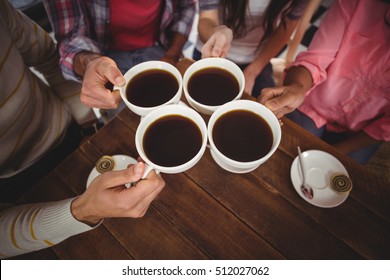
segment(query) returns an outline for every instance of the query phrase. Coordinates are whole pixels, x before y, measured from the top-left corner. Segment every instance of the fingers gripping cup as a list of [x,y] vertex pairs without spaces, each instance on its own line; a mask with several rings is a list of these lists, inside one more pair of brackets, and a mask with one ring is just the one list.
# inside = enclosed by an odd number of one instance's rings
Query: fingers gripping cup
[[183,78],[183,88],[186,99],[191,106],[199,112],[210,115],[217,109],[224,104],[230,101],[238,99],[242,96],[245,84],[245,79],[242,71],[236,64],[229,60],[222,58],[205,58],[193,63],[185,72]]
[[215,111],[210,118],[208,125],[208,136],[211,149],[211,154],[216,163],[226,170],[235,173],[246,173],[255,169],[270,158],[279,145],[281,138],[281,129],[278,120],[272,112],[263,105],[257,102],[246,100],[236,100],[225,104]]
[[126,83],[124,87],[114,87],[115,90],[119,90],[121,98],[129,109],[139,116],[144,116],[155,109],[168,104],[175,104],[180,101],[182,90],[182,77],[179,71],[171,64],[161,61],[148,61],[136,65],[127,71],[124,76]]
[[207,140],[207,127],[202,117],[194,110],[186,106],[178,105],[166,105],[151,112],[142,119],[137,129],[135,139],[136,148],[140,156],[148,164],[147,173],[151,168],[158,172],[173,174],[183,172],[194,166],[201,158],[206,148]]

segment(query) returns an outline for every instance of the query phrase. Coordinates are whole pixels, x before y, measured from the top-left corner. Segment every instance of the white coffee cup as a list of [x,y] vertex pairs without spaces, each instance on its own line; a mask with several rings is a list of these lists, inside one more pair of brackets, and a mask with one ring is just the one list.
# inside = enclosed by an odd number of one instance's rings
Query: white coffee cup
[[[182,76],[176,67],[168,63],[161,61],[147,61],[136,65],[128,70],[124,75],[126,82],[125,86],[119,87],[115,86],[113,90],[119,90],[122,99],[128,108],[136,114],[140,116],[144,116],[153,110],[162,106],[169,104],[175,104],[179,102],[181,97],[182,91]],[[134,77],[143,72],[149,70],[154,70],[152,69],[164,70],[172,74],[176,79],[178,84],[178,88],[176,92],[172,98],[161,104],[155,106],[145,107],[134,104],[129,101],[126,95],[127,85],[132,81]],[[156,95],[159,89],[156,85]],[[151,79],[150,83],[153,85],[154,81]]]
[[[237,100],[226,103],[213,113],[208,123],[208,136],[211,154],[216,163],[221,167],[226,170],[233,173],[247,173],[259,167],[263,163],[269,159],[276,150],[281,140],[281,130],[279,122],[273,112],[263,105],[257,102],[248,100]],[[230,158],[222,153],[216,146],[213,136],[213,131],[216,121],[222,116],[233,111],[242,111],[249,111],[258,115],[268,124],[272,132],[273,138],[271,147],[268,152],[263,156],[254,160],[248,161],[238,161]],[[245,146],[245,143],[241,144]]]
[[[141,121],[136,131],[135,140],[136,148],[140,157],[144,160],[147,165],[146,171],[144,173],[144,178],[149,171],[154,169],[157,172],[167,173],[170,174],[183,172],[194,166],[201,158],[205,151],[207,143],[207,127],[202,117],[193,109],[187,106],[176,104],[172,105],[167,105],[154,110],[141,119]],[[155,122],[169,116],[180,116],[190,120],[198,127],[201,135],[201,146],[194,156],[183,163],[175,166],[163,166],[154,162],[148,157],[143,144],[145,134],[151,125],[155,124]],[[155,139],[155,141],[159,141],[164,138],[162,136],[161,139]],[[183,139],[177,139],[181,141]]]
[[190,94],[188,88],[188,84],[190,79],[194,73],[203,69],[213,67],[220,68],[229,72],[235,77],[239,85],[239,89],[236,96],[231,100],[235,100],[241,98],[245,85],[245,79],[242,71],[236,64],[231,61],[227,59],[221,58],[205,58],[195,62],[188,67],[184,74],[183,79],[183,88],[185,97],[189,104],[195,109],[199,112],[210,115],[217,109],[224,104],[214,106],[210,105],[204,104],[194,99]]

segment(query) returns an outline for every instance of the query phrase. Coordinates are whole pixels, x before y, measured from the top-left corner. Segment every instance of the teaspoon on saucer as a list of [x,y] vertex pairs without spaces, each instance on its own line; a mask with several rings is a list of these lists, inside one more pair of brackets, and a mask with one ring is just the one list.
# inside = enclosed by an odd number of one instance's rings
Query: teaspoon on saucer
[[309,199],[313,199],[313,191],[311,187],[306,184],[306,170],[305,170],[303,161],[304,161],[302,156],[300,147],[298,146],[297,146],[299,162],[300,169],[302,174],[302,179],[301,190],[304,195]]

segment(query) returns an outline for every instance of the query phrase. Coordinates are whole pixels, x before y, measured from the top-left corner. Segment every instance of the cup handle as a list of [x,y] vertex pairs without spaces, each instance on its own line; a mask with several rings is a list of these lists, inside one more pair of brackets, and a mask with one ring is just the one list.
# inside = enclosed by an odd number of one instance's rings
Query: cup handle
[[117,91],[116,90],[120,92],[121,87],[119,86],[114,85],[113,88],[112,92],[113,91]]
[[[145,163],[145,169],[143,174],[141,178],[141,179],[145,179],[150,172],[151,171],[155,169],[149,165]],[[156,172],[154,173],[159,174],[159,171],[157,170],[154,171]]]
[[[143,174],[140,180],[141,180],[145,179],[150,172],[151,171],[155,169],[149,165],[145,163],[145,169]],[[126,188],[129,188],[134,185],[138,183],[138,181],[135,182],[127,183],[125,185]],[[161,173],[157,170],[155,170],[155,173],[157,174]]]

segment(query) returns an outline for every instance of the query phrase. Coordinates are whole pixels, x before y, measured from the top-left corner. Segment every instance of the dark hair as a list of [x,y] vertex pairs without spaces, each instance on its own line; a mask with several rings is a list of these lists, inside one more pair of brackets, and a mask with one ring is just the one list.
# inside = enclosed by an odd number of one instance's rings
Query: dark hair
[[[248,0],[220,0],[221,14],[223,22],[227,26],[232,29],[234,36],[239,37],[245,35],[247,31],[246,26],[245,18],[248,7]],[[269,38],[272,33],[276,27],[278,16],[281,15],[281,23],[285,28],[285,15],[291,10],[292,6],[298,0],[271,0],[266,10],[263,25],[265,32],[261,42]]]
[[246,11],[248,4],[248,0],[220,0],[221,13],[223,22],[227,26],[232,29],[234,36],[240,36],[245,35],[246,31],[246,25],[245,21]]
[[296,2],[299,2],[296,0],[272,0],[267,8],[264,20],[263,25],[265,32],[265,33],[261,41],[263,41],[269,37],[272,33],[276,27],[279,14],[280,16],[281,14],[280,20],[281,20],[280,24],[282,24],[284,28],[286,28],[286,24],[285,19],[286,15],[290,12],[293,6]]

